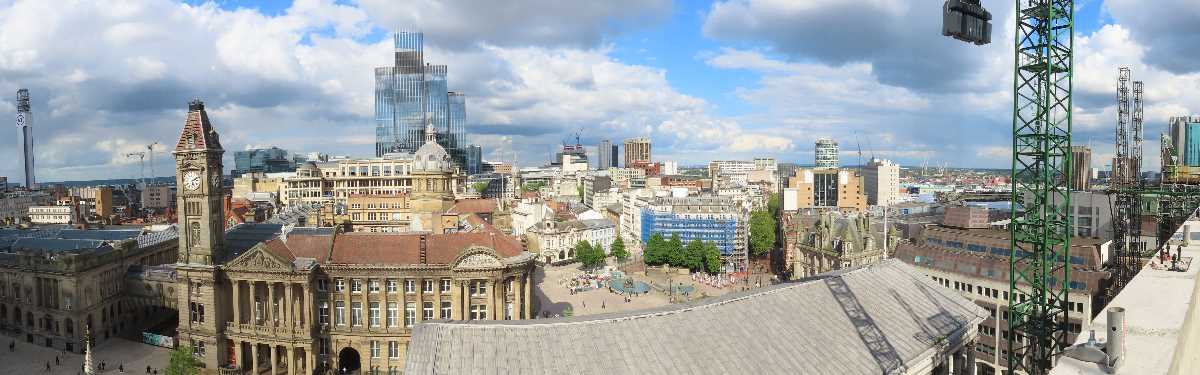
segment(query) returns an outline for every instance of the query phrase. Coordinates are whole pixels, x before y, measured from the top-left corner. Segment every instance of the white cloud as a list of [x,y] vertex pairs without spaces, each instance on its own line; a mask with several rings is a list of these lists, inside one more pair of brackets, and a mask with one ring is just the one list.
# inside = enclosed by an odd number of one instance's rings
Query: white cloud
[[410,0],[399,6],[393,0],[359,0],[360,5],[369,12],[378,25],[389,30],[418,30],[426,32],[426,41],[458,50],[471,49],[480,43],[504,47],[542,46],[547,47],[592,48],[599,44],[604,36],[657,23],[671,11],[671,0],[618,0],[596,1],[522,0],[493,1],[489,0]]

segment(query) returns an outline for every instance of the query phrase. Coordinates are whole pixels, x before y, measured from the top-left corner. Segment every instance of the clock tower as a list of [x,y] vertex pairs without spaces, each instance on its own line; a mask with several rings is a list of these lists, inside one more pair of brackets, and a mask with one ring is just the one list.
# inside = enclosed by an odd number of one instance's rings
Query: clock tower
[[188,265],[209,266],[220,264],[224,259],[223,191],[221,185],[223,168],[222,163],[223,150],[220,144],[218,135],[212,126],[200,99],[189,102],[189,109],[181,136],[173,153],[176,160],[177,213],[179,232],[179,263]]

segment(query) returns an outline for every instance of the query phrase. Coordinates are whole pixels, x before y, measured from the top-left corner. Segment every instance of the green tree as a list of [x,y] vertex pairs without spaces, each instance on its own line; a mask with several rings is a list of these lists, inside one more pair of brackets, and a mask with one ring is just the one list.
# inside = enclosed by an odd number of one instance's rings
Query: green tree
[[165,371],[167,375],[196,375],[200,366],[199,361],[195,359],[192,353],[192,347],[188,345],[182,345],[170,351],[168,368]]
[[646,244],[644,250],[644,261],[647,265],[654,266],[663,264],[665,262],[664,255],[666,245],[666,241],[661,234],[657,233],[651,235]]
[[706,271],[711,274],[715,274],[719,273],[722,265],[721,255],[720,252],[714,243],[710,242],[705,242],[703,246],[703,255],[705,272]]
[[750,234],[751,256],[760,257],[768,253],[774,247],[776,235],[775,230],[775,222],[769,211],[756,211],[752,213],[750,223]]
[[772,217],[779,217],[781,206],[781,199],[780,194],[776,193],[772,193],[768,200],[768,210],[771,214]]
[[683,252],[683,266],[687,267],[689,270],[696,271],[703,269],[705,265],[704,262],[704,245],[700,240],[694,239],[688,243]]
[[486,182],[484,182],[480,181],[482,182],[477,182],[472,185],[473,189],[479,194],[483,194],[487,188],[489,184]]
[[610,255],[619,261],[623,262],[627,260],[630,256],[629,251],[625,249],[625,246],[622,239],[618,236],[611,245],[611,250]]
[[666,262],[672,266],[677,267],[683,267],[683,255],[684,245],[678,233],[673,233],[667,244],[666,257]]
[[603,248],[592,245],[586,241],[579,241],[574,248],[576,260],[580,261],[585,269],[592,269],[603,265],[605,257],[604,255]]

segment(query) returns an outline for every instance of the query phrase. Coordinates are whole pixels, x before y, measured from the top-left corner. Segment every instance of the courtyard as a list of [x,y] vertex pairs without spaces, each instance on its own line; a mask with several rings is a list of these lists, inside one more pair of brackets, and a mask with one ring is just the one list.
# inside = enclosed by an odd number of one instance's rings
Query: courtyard
[[[32,374],[77,375],[82,373],[83,355],[63,351],[32,344],[7,335],[0,335],[0,374]],[[123,365],[126,374],[145,374],[147,365],[158,370],[158,374],[164,374],[169,360],[169,349],[145,344],[121,338],[115,338],[100,343],[94,349],[93,362],[98,368],[103,361],[106,365],[105,371],[96,371],[100,374],[119,374],[119,367]],[[14,344],[14,350],[9,350],[9,344]],[[50,364],[50,372],[46,368],[46,364]],[[55,364],[57,356],[60,364]]]

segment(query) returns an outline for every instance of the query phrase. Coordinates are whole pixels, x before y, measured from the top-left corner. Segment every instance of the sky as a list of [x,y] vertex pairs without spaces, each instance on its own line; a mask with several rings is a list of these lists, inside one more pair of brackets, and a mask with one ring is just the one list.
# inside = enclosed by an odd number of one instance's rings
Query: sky
[[[812,163],[814,141],[825,136],[840,141],[842,164],[853,165],[874,156],[912,165],[1007,168],[1011,158],[1013,1],[984,0],[994,19],[993,44],[974,46],[941,36],[941,0],[723,0],[713,1],[621,0],[570,2],[555,0],[390,0],[202,1],[141,0],[99,1],[0,1],[0,118],[15,119],[15,90],[28,87],[32,97],[38,180],[53,181],[138,177],[139,160],[125,156],[154,144],[156,175],[169,175],[172,163],[168,145],[177,141],[191,98],[202,98],[226,149],[226,167],[232,168],[234,151],[263,146],[358,157],[374,155],[374,68],[392,63],[392,31],[424,31],[427,63],[448,65],[450,89],[466,93],[469,141],[483,146],[485,160],[517,161],[519,166],[543,165],[564,139],[594,146],[602,139],[650,136],[655,159],[692,165],[714,160],[772,156],[781,162]],[[1094,147],[1093,167],[1105,168],[1112,155],[1117,68],[1131,66],[1134,80],[1145,80],[1146,166],[1158,166],[1158,137],[1170,116],[1200,113],[1200,0],[1157,0],[1150,7],[1137,0],[1076,0],[1074,143]],[[21,175],[16,130],[0,132],[0,177]]]

